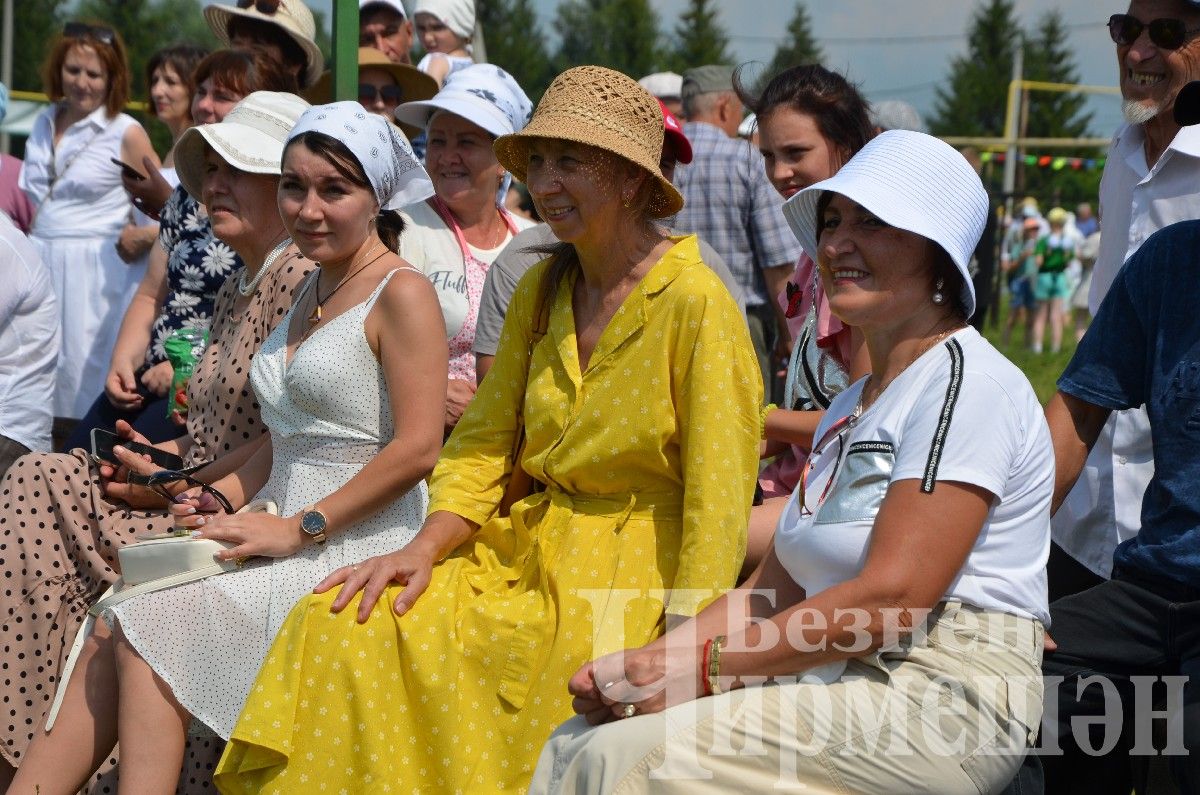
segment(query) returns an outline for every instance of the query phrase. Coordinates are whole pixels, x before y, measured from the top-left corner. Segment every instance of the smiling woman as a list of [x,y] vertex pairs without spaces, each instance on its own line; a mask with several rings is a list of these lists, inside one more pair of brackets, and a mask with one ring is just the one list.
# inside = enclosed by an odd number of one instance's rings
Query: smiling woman
[[[216,776],[222,792],[302,792],[333,768],[348,782],[407,791],[524,793],[537,751],[552,725],[570,713],[565,677],[598,648],[617,648],[625,631],[642,643],[693,612],[718,589],[732,585],[740,560],[756,465],[756,414],[762,388],[744,319],[721,281],[701,262],[695,237],[667,239],[653,221],[676,211],[683,199],[657,170],[665,127],[658,103],[627,76],[599,67],[579,67],[556,78],[525,131],[497,138],[495,156],[517,177],[530,173],[539,207],[556,209],[572,242],[558,251],[567,268],[541,263],[524,276],[510,304],[495,365],[454,432],[431,479],[431,509],[418,536],[403,549],[339,569],[291,612],[257,681]],[[360,716],[341,725],[333,744],[312,731],[335,714]],[[545,486],[532,492],[522,472]]]
[[132,118],[120,112],[129,96],[129,76],[124,45],[115,31],[105,26],[70,22],[52,47],[45,67],[46,92],[53,102],[37,119],[29,139],[19,185],[38,208],[30,236],[48,268],[60,308],[62,341],[52,402],[56,418],[82,418],[94,397],[103,390],[107,362],[116,340],[119,321],[145,271],[144,253],[149,246],[126,246],[124,235],[132,208],[121,182],[121,169],[112,159],[142,166],[145,157],[155,169],[160,163],[143,128]]
[[514,79],[498,67],[481,63],[454,73],[431,100],[404,103],[396,109],[397,121],[426,129],[427,139],[426,164],[437,194],[427,202],[405,206],[401,212],[408,230],[400,241],[400,253],[433,281],[445,316],[450,349],[450,382],[446,412],[446,432],[453,428],[474,393],[476,381],[475,358],[472,350],[480,297],[488,268],[514,234],[534,222],[511,214],[501,204],[507,172],[494,155],[492,144],[498,136],[519,131],[527,122],[533,105]]

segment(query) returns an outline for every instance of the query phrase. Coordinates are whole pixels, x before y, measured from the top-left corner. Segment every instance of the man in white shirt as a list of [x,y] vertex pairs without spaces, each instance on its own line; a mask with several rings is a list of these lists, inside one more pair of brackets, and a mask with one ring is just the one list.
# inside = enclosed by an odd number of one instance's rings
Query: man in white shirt
[[49,273],[40,259],[33,245],[4,213],[0,213],[0,283],[5,287],[0,292],[0,477],[17,457],[31,451],[49,451],[52,413],[47,397],[53,393],[59,345],[59,317],[56,300]]
[[[1100,187],[1100,211],[1104,228],[1089,297],[1089,310],[1094,314],[1122,266],[1152,233],[1173,223],[1200,217],[1200,127],[1181,126],[1174,117],[1175,100],[1182,86],[1200,77],[1200,3],[1187,0],[1131,0],[1127,14],[1116,15],[1109,29],[1115,42],[1126,123],[1114,135]],[[1098,440],[1077,483],[1054,518],[1050,576],[1051,600],[1081,590],[1111,576],[1114,547],[1139,532],[1141,500],[1153,473],[1149,425],[1144,408],[1113,413]],[[1148,23],[1161,19],[1178,21],[1179,47],[1170,39],[1155,41]]]

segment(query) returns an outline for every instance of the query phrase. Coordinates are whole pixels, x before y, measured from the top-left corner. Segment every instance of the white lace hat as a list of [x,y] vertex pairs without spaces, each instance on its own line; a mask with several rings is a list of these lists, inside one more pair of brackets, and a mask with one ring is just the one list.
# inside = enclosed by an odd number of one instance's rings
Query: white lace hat
[[191,127],[181,136],[175,147],[175,165],[180,182],[190,195],[200,201],[204,169],[205,146],[209,146],[232,167],[249,173],[277,175],[281,173],[281,158],[289,134],[299,118],[310,105],[301,98],[289,93],[259,91],[250,94],[231,109],[221,122]]
[[277,26],[300,46],[307,58],[307,67],[300,79],[302,88],[314,85],[324,70],[324,56],[315,42],[316,27],[312,13],[302,0],[279,0],[277,9],[272,13],[263,13],[254,4],[244,7],[215,4],[203,7],[204,17],[215,36],[226,46],[231,46],[228,31],[230,21],[234,16],[262,21]]
[[974,313],[976,300],[968,267],[987,220],[990,202],[978,176],[959,151],[939,139],[923,133],[904,130],[882,132],[850,159],[836,174],[797,193],[783,204],[785,217],[806,252],[816,262],[818,255],[818,227],[817,208],[821,195],[826,192],[837,193],[851,199],[888,224],[924,237],[940,245],[949,255],[962,275],[964,282],[962,297],[968,317]]

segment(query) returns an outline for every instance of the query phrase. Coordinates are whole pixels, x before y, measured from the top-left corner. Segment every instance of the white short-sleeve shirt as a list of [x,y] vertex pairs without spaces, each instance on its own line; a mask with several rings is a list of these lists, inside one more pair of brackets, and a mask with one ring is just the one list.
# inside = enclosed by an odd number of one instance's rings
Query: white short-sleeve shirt
[[[891,482],[918,479],[926,491],[947,480],[979,486],[995,496],[982,529],[961,570],[942,598],[1049,623],[1045,567],[1049,550],[1049,522],[1054,476],[1053,448],[1041,407],[1026,377],[971,328],[965,328],[934,347],[901,373],[843,434],[818,447],[806,485],[806,505],[814,513],[801,517],[796,487],[776,530],[775,548],[780,561],[809,597],[858,575],[867,557],[874,521]],[[853,413],[866,379],[862,379],[836,397],[815,434],[819,442],[832,423]]]

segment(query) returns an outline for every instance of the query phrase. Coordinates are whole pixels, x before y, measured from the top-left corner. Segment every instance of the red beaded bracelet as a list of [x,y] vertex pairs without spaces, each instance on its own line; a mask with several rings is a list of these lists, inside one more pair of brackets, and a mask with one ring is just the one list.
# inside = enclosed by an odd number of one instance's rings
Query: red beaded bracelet
[[709,662],[713,641],[711,638],[705,641],[700,663],[700,674],[705,697],[713,695],[708,674]]

